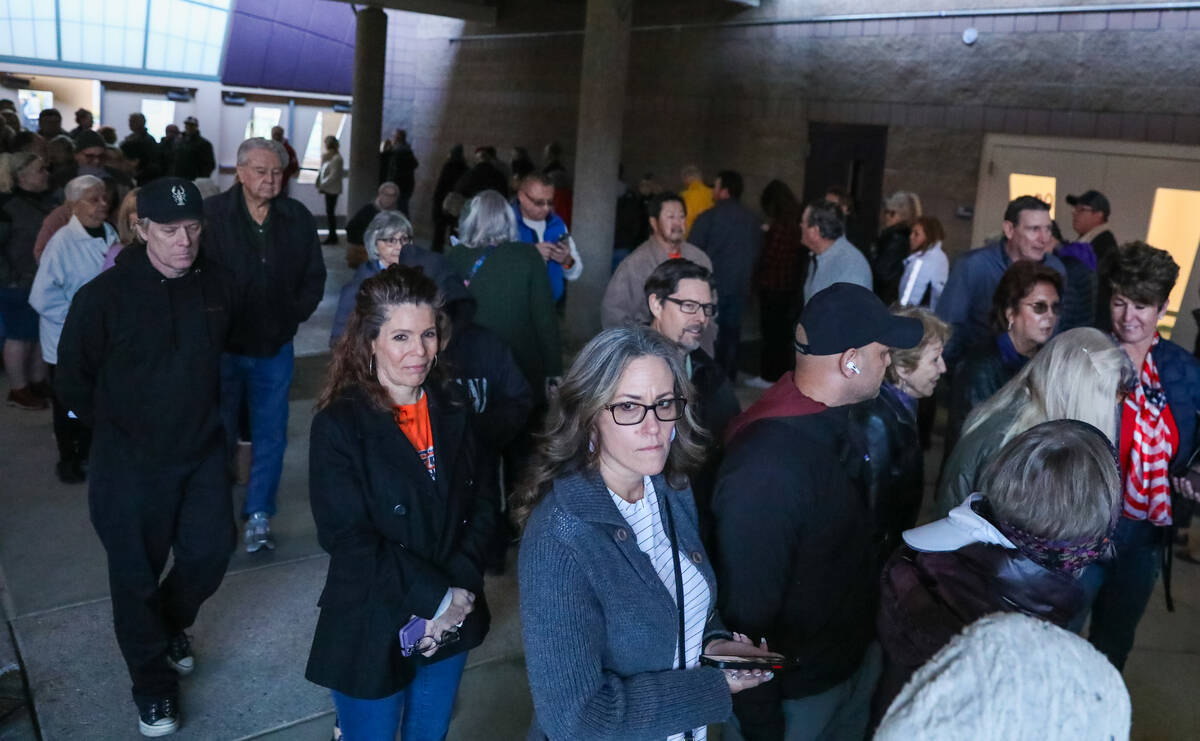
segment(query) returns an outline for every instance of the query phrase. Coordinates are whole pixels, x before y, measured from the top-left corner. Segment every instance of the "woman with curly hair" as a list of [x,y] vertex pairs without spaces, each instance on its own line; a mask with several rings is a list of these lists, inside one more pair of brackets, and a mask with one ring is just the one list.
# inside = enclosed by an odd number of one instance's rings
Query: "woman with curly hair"
[[705,739],[707,724],[724,722],[732,715],[731,694],[755,686],[771,677],[758,670],[725,670],[699,665],[700,653],[763,654],[766,649],[725,631],[716,612],[716,579],[700,540],[696,511],[687,478],[704,452],[690,398],[693,393],[681,356],[672,342],[650,328],[630,326],[605,330],[583,348],[560,387],[527,479],[515,494],[514,514],[524,528],[519,564],[520,600],[526,660],[535,713],[533,738],[570,739],[646,738]]
[[[1092,597],[1090,641],[1121,670],[1132,647],[1135,633],[1169,549],[1178,508],[1189,507],[1198,494],[1186,477],[1197,448],[1197,413],[1200,409],[1200,364],[1188,351],[1159,335],[1158,326],[1166,314],[1169,298],[1180,269],[1168,252],[1135,240],[1119,247],[1104,278],[1111,289],[1110,305],[1113,335],[1136,369],[1136,381],[1119,406],[1117,417],[1122,485],[1122,514],[1115,531],[1116,558],[1089,567],[1080,578]],[[1165,582],[1169,606],[1169,570]]]

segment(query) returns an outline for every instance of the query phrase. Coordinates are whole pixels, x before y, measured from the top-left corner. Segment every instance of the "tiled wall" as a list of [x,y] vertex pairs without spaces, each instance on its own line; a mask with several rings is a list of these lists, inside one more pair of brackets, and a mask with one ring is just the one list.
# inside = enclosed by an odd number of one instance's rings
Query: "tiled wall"
[[[953,218],[957,205],[973,205],[983,134],[989,132],[1200,144],[1200,10],[1030,14],[1014,8],[1011,14],[965,18],[884,19],[634,32],[622,152],[629,177],[651,170],[672,185],[682,164],[695,161],[709,172],[732,166],[745,172],[750,202],[770,178],[781,177],[801,190],[809,121],[876,124],[890,126],[885,190],[910,189],[922,194],[928,210],[947,223],[951,250],[965,248],[972,224]],[[528,146],[534,154],[551,138],[573,150],[582,36],[570,35],[450,43],[459,35],[535,29],[540,10],[533,2],[496,28],[465,27],[459,22],[390,11],[384,129],[400,124],[409,128],[422,164],[414,206],[418,230],[428,230],[429,194],[445,151],[454,143]],[[729,9],[726,3],[652,3],[634,24],[696,21]],[[581,9],[545,0],[546,23],[561,29],[582,27]],[[873,9],[928,10],[927,3],[870,3]],[[737,18],[788,15],[779,2]],[[843,12],[844,4],[814,1],[810,12]],[[967,26],[979,30],[978,42],[968,47],[960,40]]]

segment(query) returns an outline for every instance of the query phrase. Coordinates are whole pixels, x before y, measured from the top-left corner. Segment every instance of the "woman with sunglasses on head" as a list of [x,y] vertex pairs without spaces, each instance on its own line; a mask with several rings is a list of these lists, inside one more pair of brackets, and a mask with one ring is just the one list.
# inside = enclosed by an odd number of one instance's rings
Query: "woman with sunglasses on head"
[[514,516],[524,528],[519,565],[523,636],[536,720],[529,738],[574,739],[659,738],[704,740],[707,724],[724,722],[732,713],[731,694],[771,679],[760,670],[727,671],[699,664],[700,653],[764,655],[767,649],[725,631],[715,611],[717,594],[713,571],[700,541],[696,511],[687,478],[702,452],[695,416],[687,397],[693,392],[676,345],[650,328],[630,326],[605,330],[582,349],[560,387],[532,465],[514,500]]
[[1022,260],[1014,263],[1005,271],[994,293],[990,321],[993,334],[991,338],[967,353],[954,375],[946,437],[946,451],[951,451],[960,436],[963,424],[973,408],[989,398],[1014,376],[1054,334],[1059,313],[1063,279],[1057,271],[1039,263]]
[[[1197,414],[1200,410],[1200,363],[1185,349],[1159,335],[1158,326],[1166,315],[1169,297],[1180,271],[1169,253],[1138,241],[1119,246],[1104,277],[1111,290],[1110,304],[1113,335],[1138,372],[1119,408],[1117,419],[1122,483],[1121,515],[1114,536],[1116,559],[1089,567],[1080,578],[1092,598],[1089,640],[1121,670],[1134,642],[1137,625],[1147,605],[1163,563],[1165,551],[1172,544],[1175,522],[1194,505],[1198,493],[1187,477],[1198,446]],[[1164,574],[1169,596],[1169,571]]]
[[418,268],[394,265],[362,282],[344,335],[334,350],[329,377],[319,399],[310,435],[310,497],[320,545],[332,556],[305,677],[331,689],[343,737],[348,741],[393,739],[403,719],[402,739],[434,741],[445,737],[467,652],[481,643],[488,629],[489,615],[482,590],[486,548],[496,523],[495,497],[488,475],[480,474],[478,450],[469,426],[469,407],[457,385],[441,382],[436,360],[449,338],[449,323],[437,285]]

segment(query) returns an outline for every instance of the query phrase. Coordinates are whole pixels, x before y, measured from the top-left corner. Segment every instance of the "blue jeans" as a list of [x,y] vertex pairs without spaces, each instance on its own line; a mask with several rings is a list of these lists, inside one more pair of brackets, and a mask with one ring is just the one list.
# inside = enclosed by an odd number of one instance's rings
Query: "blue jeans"
[[253,452],[249,482],[243,517],[262,511],[272,517],[276,510],[276,497],[282,472],[288,421],[288,399],[294,364],[293,344],[289,341],[275,356],[261,358],[224,353],[221,359],[221,411],[230,456],[236,448],[238,437],[238,416],[243,397],[248,399]]
[[413,681],[403,690],[383,699],[367,700],[349,697],[335,690],[331,690],[343,741],[393,741],[402,721],[401,741],[441,741],[446,737],[457,692],[468,654],[464,652],[432,664],[418,663]]
[[[1164,543],[1164,530],[1150,523],[1121,517],[1113,537],[1116,553],[1115,558],[1107,562],[1090,565],[1081,573],[1079,580],[1086,593],[1091,606],[1091,623],[1088,639],[1118,670],[1122,670],[1133,645],[1137,626],[1152,595],[1161,567]],[[1072,629],[1079,631],[1088,613],[1086,609],[1070,624]]]

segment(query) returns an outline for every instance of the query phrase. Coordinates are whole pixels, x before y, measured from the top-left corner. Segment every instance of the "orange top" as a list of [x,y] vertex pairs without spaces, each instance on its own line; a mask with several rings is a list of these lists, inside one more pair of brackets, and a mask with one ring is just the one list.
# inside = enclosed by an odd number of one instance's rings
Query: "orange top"
[[394,420],[423,461],[431,478],[436,479],[436,467],[433,438],[427,396],[423,393],[421,399],[413,404],[393,406]]

